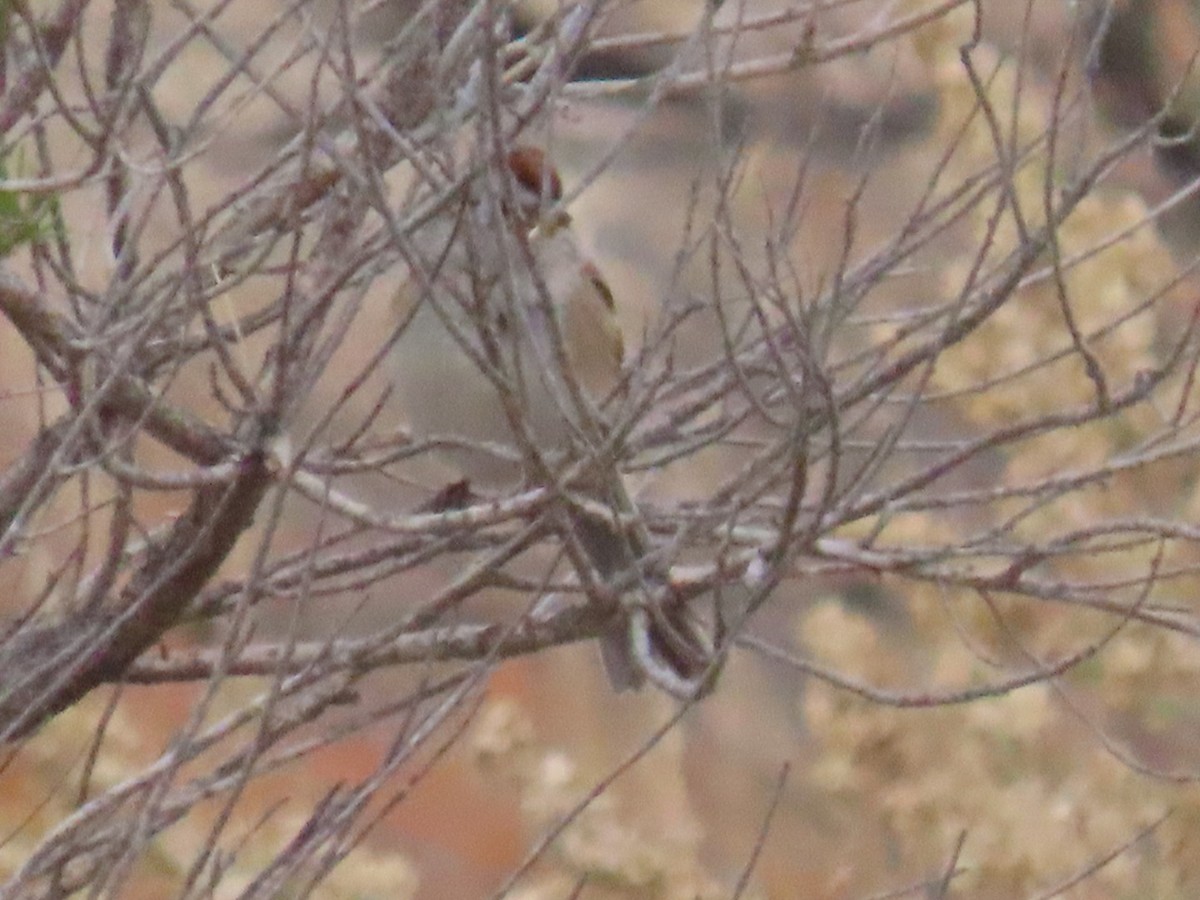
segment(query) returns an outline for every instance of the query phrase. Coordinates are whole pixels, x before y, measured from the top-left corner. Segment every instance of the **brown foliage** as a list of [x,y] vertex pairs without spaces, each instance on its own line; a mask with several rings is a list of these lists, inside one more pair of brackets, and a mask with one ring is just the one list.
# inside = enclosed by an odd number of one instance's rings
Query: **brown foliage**
[[[94,893],[125,896],[476,896],[500,889],[528,897],[852,896],[900,888],[1004,897],[1086,888],[1089,896],[1193,894],[1195,756],[1180,738],[1196,720],[1197,446],[1194,238],[1171,226],[1191,194],[1189,19],[1178,4],[987,4],[954,0],[861,4],[528,4],[514,20],[499,2],[272,4],[64,0],[0,6],[6,43],[0,82],[4,185],[0,185],[0,564],[6,620],[0,647],[2,898]],[[563,365],[558,389],[579,414],[559,447],[540,446],[528,392],[497,376],[495,396],[515,439],[500,448],[414,431],[390,381],[388,354],[416,352],[405,310],[455,288],[445,270],[484,246],[469,204],[490,203],[512,221],[511,152],[543,147],[563,172],[561,203],[610,287],[628,347],[618,386],[593,398],[587,374]],[[586,648],[615,627],[654,690],[613,697]],[[1153,18],[1170,65],[1131,60],[1128,6]],[[502,453],[521,484],[476,484],[453,460]],[[613,573],[594,563],[586,531],[599,521],[629,543]],[[647,644],[681,622],[707,639],[683,642],[683,679]],[[1085,75],[1113,102],[1113,74],[1122,76],[1121,135],[1097,122]],[[508,256],[466,273],[538,271],[524,231]],[[502,353],[481,314],[464,341],[503,377]],[[455,402],[452,378],[430,404]]]

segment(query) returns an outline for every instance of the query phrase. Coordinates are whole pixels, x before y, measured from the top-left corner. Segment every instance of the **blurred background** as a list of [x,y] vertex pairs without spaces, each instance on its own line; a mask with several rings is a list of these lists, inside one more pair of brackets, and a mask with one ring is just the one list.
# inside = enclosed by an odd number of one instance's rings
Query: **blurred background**
[[[1198,711],[1186,692],[1198,670],[1189,638],[1172,633],[1130,644],[1106,670],[1130,695],[1085,671],[1069,701],[1048,681],[988,702],[923,709],[892,708],[813,681],[785,662],[743,648],[731,655],[718,690],[661,737],[675,704],[662,694],[611,694],[590,643],[512,660],[495,671],[482,706],[463,725],[466,737],[429,750],[401,794],[325,896],[492,897],[542,833],[595,784],[655,743],[618,776],[565,840],[508,897],[725,897],[753,862],[747,897],[935,896],[947,872],[963,872],[948,896],[1035,896],[1133,840],[1170,805],[1175,829],[1137,846],[1067,897],[1194,896],[1198,858],[1188,826],[1200,813],[1192,785],[1145,777],[1133,760],[1150,760],[1157,771],[1192,772]],[[978,24],[981,68],[996,78],[996,105],[1047,128],[1059,103],[1072,103],[1054,163],[1066,174],[1142,128],[1147,139],[1116,160],[1080,246],[1141,217],[1154,220],[1119,271],[1134,293],[1172,282],[1145,346],[1187,321],[1200,222],[1190,186],[1200,174],[1195,55],[1200,46],[1200,12],[1188,1],[983,3],[932,17],[926,27],[830,62],[670,95],[648,110],[644,90],[621,86],[672,63],[675,44],[621,36],[692,33],[705,11],[697,0],[645,0],[615,6],[540,136],[561,170],[576,227],[612,287],[632,354],[661,320],[663,305],[739,292],[741,274],[731,266],[719,276],[687,228],[723,214],[753,267],[789,258],[797,294],[822,292],[846,262],[888,244],[920,208],[934,172],[968,172],[972,162],[945,156],[971,94],[957,52]],[[749,631],[884,692],[908,697],[968,683],[996,659],[992,630],[936,586],[847,568],[827,575],[817,567],[785,582]],[[456,574],[454,563],[441,562],[313,606],[265,605],[255,613],[258,635],[309,638],[372,633],[395,619],[397,609]],[[235,126],[214,131],[188,182],[198,208],[226,194],[295,135],[292,121],[272,97],[249,96]],[[373,772],[387,739],[367,731],[322,747],[283,774],[257,780],[246,794],[247,809],[265,814],[284,796],[312,798]],[[47,788],[79,766],[85,751],[70,741],[71,721],[58,721],[38,752],[22,754],[0,778],[5,829],[26,828]],[[150,759],[190,710],[203,686],[127,687],[120,705],[117,752]],[[968,223],[938,236],[877,290],[877,310],[905,310],[915,297],[940,295],[975,238]],[[722,474],[739,465],[739,448],[726,445],[635,477],[639,497],[685,504],[706,497]],[[432,465],[345,480],[346,493],[398,510],[412,510],[453,476]],[[373,318],[367,303],[333,364],[296,422],[298,434],[316,422],[382,325],[384,285]],[[228,63],[216,50],[199,48],[155,89],[162,109],[184,120]],[[828,3],[818,16],[822,42],[848,39],[935,3]],[[1133,496],[1155,508],[1191,496],[1192,466],[1186,459],[1168,473],[1113,487],[1113,505]],[[356,50],[369,60],[402,31],[419,3],[376,3],[359,25]],[[806,46],[809,23],[741,33],[729,58],[751,62]],[[189,834],[175,830],[161,840],[161,858],[125,896],[162,896],[189,852]],[[719,353],[722,336],[712,315],[696,315],[675,337],[679,366],[697,365]],[[0,459],[14,458],[38,428],[40,404],[9,393]],[[4,571],[3,593],[16,611],[49,571],[52,543]],[[441,671],[432,666],[377,672],[357,689],[368,703],[386,702]],[[260,35],[277,5],[234,2],[213,19],[223,34]],[[6,324],[0,332],[0,385],[30,385],[32,357]],[[68,215],[95,225],[95,283],[106,279],[104,210],[84,191],[65,200]],[[321,511],[296,499],[287,503],[280,546],[303,547],[322,526]],[[923,412],[921,432],[932,442],[995,412],[962,407]],[[1033,312],[996,327],[988,347],[1033,346],[1042,324]],[[972,463],[949,487],[973,487],[1012,475],[1011,461],[998,455]],[[727,0],[714,15],[714,27],[787,10],[793,4]],[[1080,626],[1063,613],[1042,608],[1024,613],[1051,647]],[[298,69],[273,79],[274,91],[301,108],[313,88]],[[516,5],[516,29],[530,31],[559,8],[549,0]],[[344,408],[346,434],[378,395],[367,392]],[[178,511],[172,497],[159,495],[140,511],[148,520]],[[202,378],[175,388],[201,407],[212,402]],[[948,360],[937,384],[951,391],[956,372],[984,362]],[[9,869],[21,861],[19,840],[0,853]],[[153,43],[172,39],[170,19],[161,15]],[[177,638],[183,645],[212,638],[199,626]],[[98,716],[105,703],[91,697],[78,715]],[[406,411],[391,404],[381,419],[401,424]],[[302,27],[278,40],[281,62]],[[477,606],[512,607],[500,591]],[[1097,275],[1097,297],[1116,276],[1112,269]],[[253,692],[234,686],[226,709]],[[922,528],[954,530],[948,518]],[[253,284],[237,300],[253,307]],[[796,222],[780,245],[781,221]]]

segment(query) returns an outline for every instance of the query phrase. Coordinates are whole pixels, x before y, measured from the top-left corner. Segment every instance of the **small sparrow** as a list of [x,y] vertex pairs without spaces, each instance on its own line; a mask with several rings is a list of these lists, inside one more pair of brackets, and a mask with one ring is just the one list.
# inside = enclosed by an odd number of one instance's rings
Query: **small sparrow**
[[[575,446],[596,448],[606,436],[601,407],[620,392],[624,348],[612,294],[595,265],[588,261],[561,206],[562,181],[541,150],[522,146],[509,153],[500,172],[475,176],[460,201],[419,228],[406,252],[413,275],[398,301],[409,324],[391,354],[391,375],[414,434],[449,439],[443,455],[472,485],[489,489],[511,488],[530,478],[529,461],[540,457],[553,466]],[[602,658],[611,681],[618,691],[642,686],[648,674],[674,693],[693,693],[712,656],[708,642],[681,612],[649,615],[640,634],[624,613],[601,638]],[[646,537],[618,529],[611,521],[570,507],[571,529],[601,581],[631,580],[646,549]],[[582,474],[572,487],[614,510],[630,510],[619,474],[610,471]]]

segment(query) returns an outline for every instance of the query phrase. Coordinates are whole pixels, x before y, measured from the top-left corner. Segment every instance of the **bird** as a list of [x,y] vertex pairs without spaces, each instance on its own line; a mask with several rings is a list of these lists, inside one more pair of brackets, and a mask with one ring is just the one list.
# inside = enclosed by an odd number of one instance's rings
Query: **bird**
[[[601,448],[611,433],[603,409],[623,392],[624,344],[614,296],[596,264],[588,258],[562,205],[562,178],[541,147],[521,145],[508,150],[501,161],[469,178],[459,196],[416,230],[404,251],[410,275],[395,304],[405,328],[390,352],[390,376],[413,435],[439,437],[440,455],[473,487],[500,491],[529,483],[530,455],[553,462],[571,457],[572,448]],[[698,696],[702,691],[712,658],[711,640],[683,609],[657,610],[639,618],[624,606],[600,638],[601,657],[614,690],[640,689],[648,678],[675,695]],[[586,513],[578,504],[567,505],[569,527],[600,582],[617,589],[637,582],[649,547],[645,532],[617,525],[618,518]],[[608,453],[592,454],[599,471],[582,471],[571,489],[617,513],[629,513],[631,501]]]

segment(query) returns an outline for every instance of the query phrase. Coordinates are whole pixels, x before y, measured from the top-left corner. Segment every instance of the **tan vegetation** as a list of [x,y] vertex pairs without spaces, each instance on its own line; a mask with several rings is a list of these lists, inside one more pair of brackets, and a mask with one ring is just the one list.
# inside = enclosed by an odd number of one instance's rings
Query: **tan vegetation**
[[[1184,2],[906,2],[534,3],[305,0],[287,4],[64,0],[2,4],[0,243],[0,736],[0,897],[156,897],[1190,897],[1196,895],[1200,696],[1196,252],[1195,54],[1200,22]],[[505,489],[455,467],[454,436],[420,433],[385,360],[407,346],[405,309],[445,290],[446,274],[421,242],[448,222],[481,188],[512,227],[511,149],[543,148],[563,175],[563,209],[614,296],[627,350],[620,387],[597,399],[569,366],[555,378],[584,423],[563,446],[469,447],[512,456],[524,480]],[[595,639],[617,629],[649,686],[615,695],[601,676]],[[674,619],[703,634],[684,680],[638,640]],[[600,520],[644,553],[617,576],[599,570],[579,530]],[[497,378],[497,400],[516,436],[529,421],[528,394]]]

